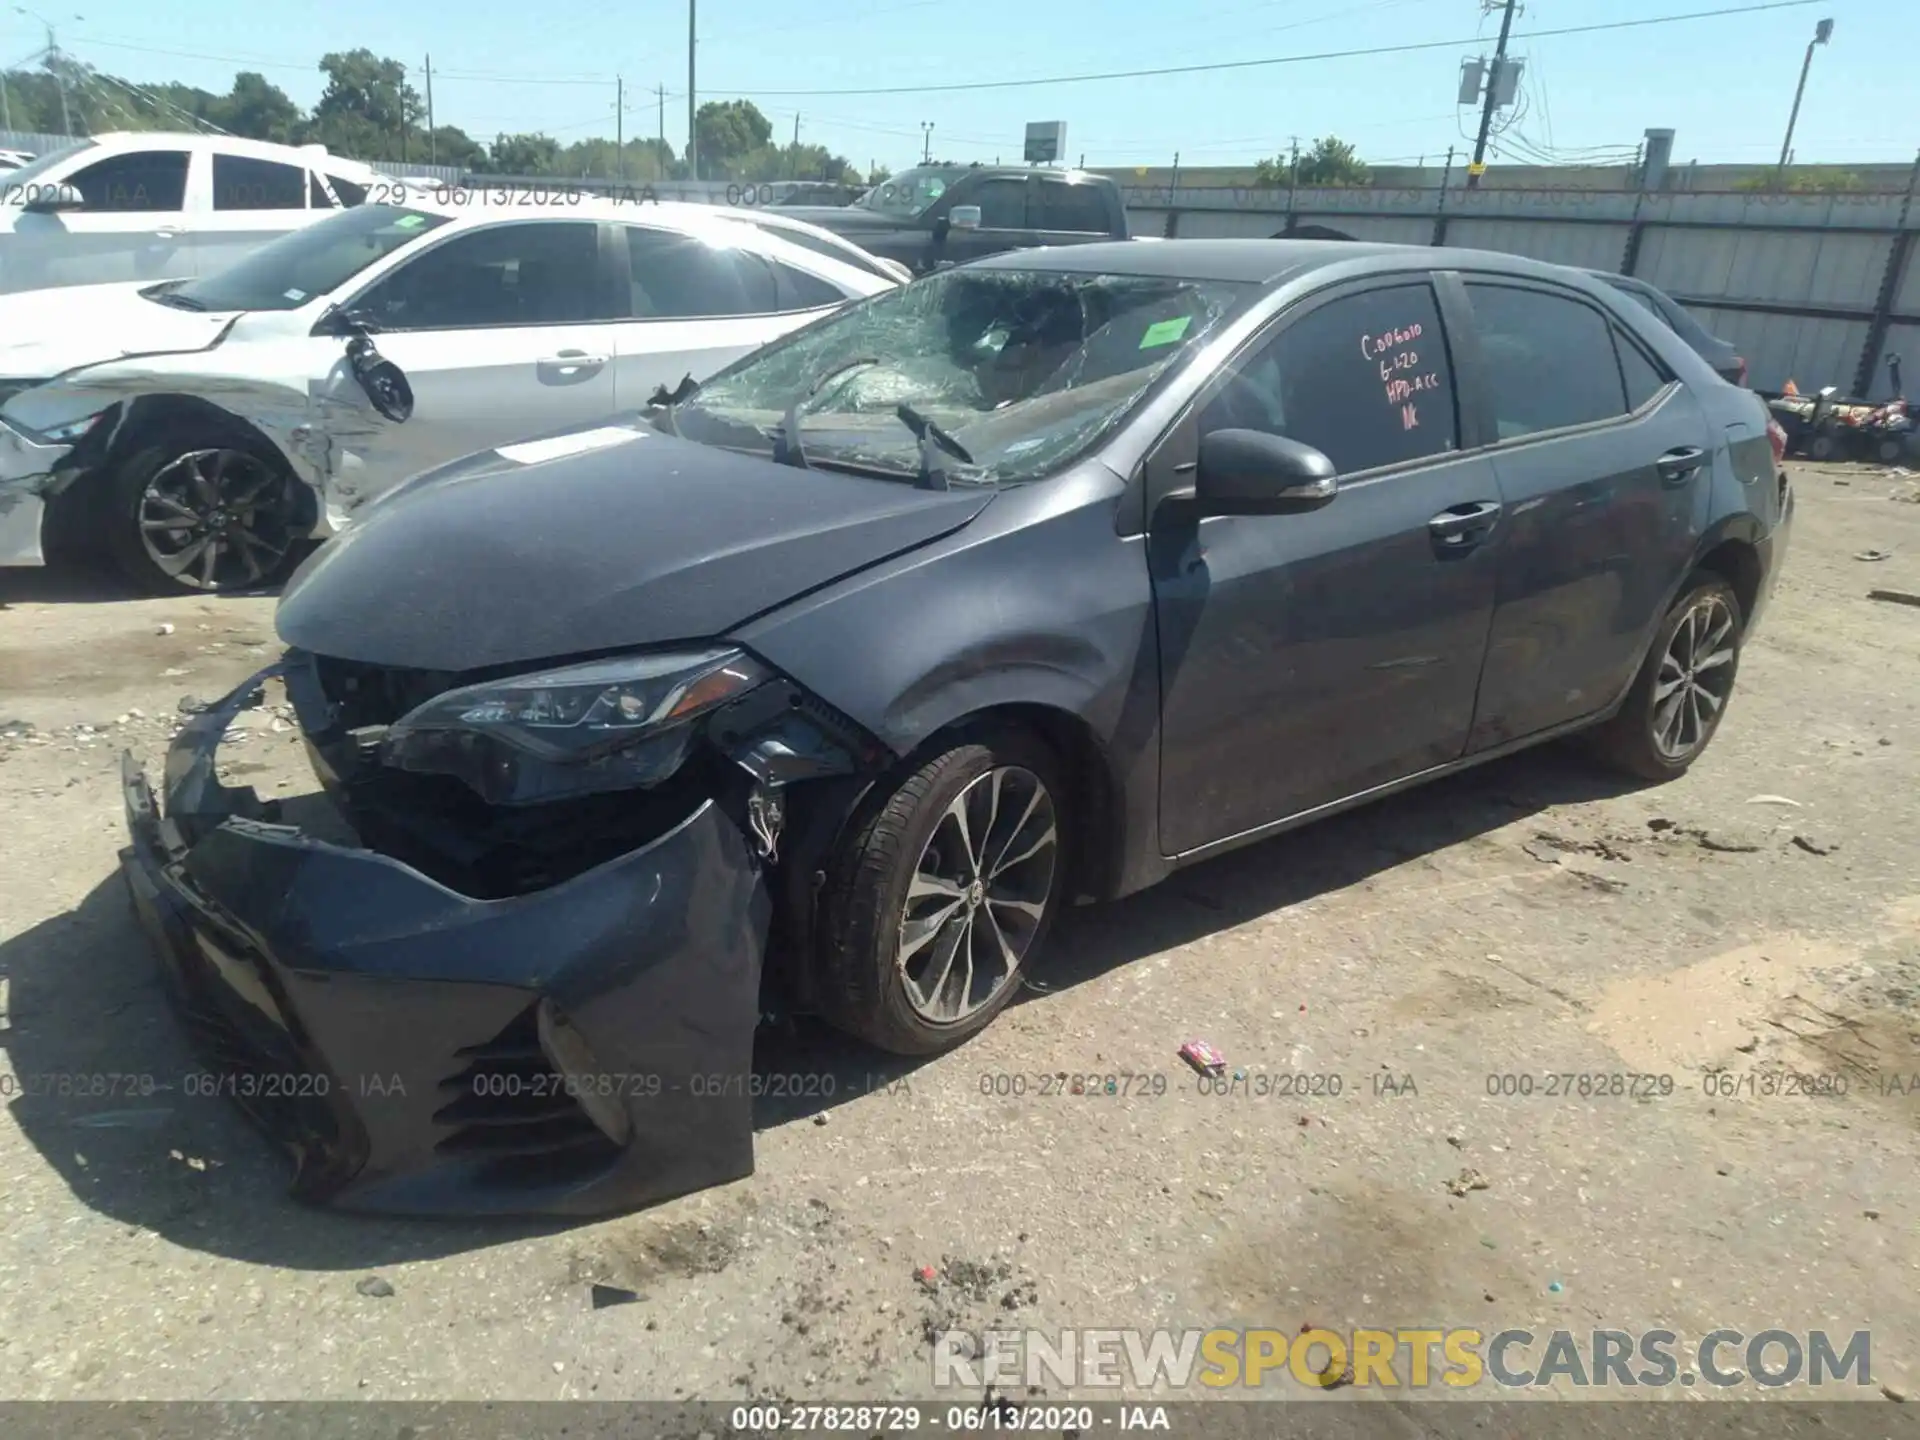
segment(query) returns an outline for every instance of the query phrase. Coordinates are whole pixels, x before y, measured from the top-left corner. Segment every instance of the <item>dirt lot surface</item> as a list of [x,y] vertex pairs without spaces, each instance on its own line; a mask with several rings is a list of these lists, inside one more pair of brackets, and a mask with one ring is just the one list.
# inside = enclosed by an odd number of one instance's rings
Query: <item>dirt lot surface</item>
[[[832,1098],[764,1105],[752,1179],[605,1223],[558,1227],[386,1222],[311,1211],[286,1200],[280,1159],[221,1101],[183,1093],[192,1066],[118,879],[120,748],[157,764],[186,695],[213,699],[275,653],[271,599],[129,601],[51,574],[0,573],[0,971],[9,1105],[0,1129],[0,1393],[17,1398],[864,1398],[930,1396],[929,1329],[957,1326],[1522,1326],[1873,1331],[1873,1399],[1920,1379],[1920,607],[1868,598],[1874,588],[1920,593],[1917,482],[1863,467],[1798,465],[1799,520],[1784,580],[1713,750],[1678,784],[1630,790],[1557,748],[1511,759],[1185,873],[1157,891],[1067,918],[1058,952],[1019,1005],[964,1050],[921,1066],[888,1062],[813,1028],[765,1041],[763,1070],[831,1075]],[[277,794],[309,784],[291,729],[268,713],[223,756],[227,775]],[[1550,1075],[1670,1075],[1671,1094],[1549,1096]],[[1176,1048],[1205,1038],[1247,1076],[1235,1093],[1203,1096]],[[47,1076],[148,1073],[172,1088],[145,1097],[62,1095]],[[1780,1071],[1812,1076],[1845,1095],[1767,1093]],[[1051,1076],[1144,1076],[1125,1097]],[[640,1297],[596,1310],[595,1283]],[[1274,1076],[1331,1077],[1290,1096]],[[1706,1094],[1710,1069],[1739,1094]]]

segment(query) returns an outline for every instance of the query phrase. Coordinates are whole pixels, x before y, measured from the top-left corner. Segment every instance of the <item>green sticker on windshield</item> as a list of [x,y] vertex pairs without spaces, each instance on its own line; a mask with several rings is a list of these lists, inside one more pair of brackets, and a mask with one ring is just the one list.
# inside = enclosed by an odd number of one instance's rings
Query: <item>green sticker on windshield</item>
[[394,222],[394,228],[406,230],[418,229],[425,224],[427,217],[415,214],[410,214],[397,218]]
[[1183,337],[1191,323],[1191,315],[1157,322],[1146,329],[1138,348],[1144,350],[1174,343]]

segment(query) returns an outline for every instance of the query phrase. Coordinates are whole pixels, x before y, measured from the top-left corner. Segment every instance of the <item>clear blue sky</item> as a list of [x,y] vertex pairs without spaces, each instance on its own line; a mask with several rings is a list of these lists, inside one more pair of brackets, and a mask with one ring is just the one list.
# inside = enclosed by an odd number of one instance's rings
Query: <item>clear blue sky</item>
[[[922,122],[932,121],[934,153],[956,159],[1017,158],[1026,120],[1065,120],[1068,159],[1103,165],[1244,163],[1332,132],[1378,163],[1436,162],[1472,123],[1455,104],[1459,59],[1490,48],[1499,21],[1471,0],[1196,0],[849,0],[824,21],[788,0],[700,0],[699,96],[753,98],[788,140],[798,113],[802,139],[897,168],[919,158]],[[614,76],[626,79],[628,134],[656,132],[655,85],[667,88],[665,134],[678,150],[686,135],[687,7],[683,0],[323,0],[265,6],[254,0],[31,0],[75,57],[133,81],[175,79],[224,92],[235,69],[258,69],[305,106],[318,98],[320,54],[361,45],[417,68],[432,54],[436,119],[490,140],[497,131],[543,130],[565,141],[613,132]],[[1511,129],[1509,157],[1602,158],[1630,152],[1650,124],[1676,128],[1675,161],[1758,162],[1777,154],[1806,41],[1822,15],[1836,20],[1832,43],[1816,54],[1795,140],[1800,161],[1906,162],[1920,146],[1915,0],[1826,0],[1814,5],[1595,34],[1515,40],[1511,52],[1527,60],[1525,108]],[[939,93],[924,86],[1253,59],[1476,37],[1482,44],[1175,76]],[[1726,8],[1744,0],[1530,0],[1514,33]],[[0,63],[21,59],[45,42],[41,25],[0,0]],[[905,86],[913,93],[878,95],[773,93]]]

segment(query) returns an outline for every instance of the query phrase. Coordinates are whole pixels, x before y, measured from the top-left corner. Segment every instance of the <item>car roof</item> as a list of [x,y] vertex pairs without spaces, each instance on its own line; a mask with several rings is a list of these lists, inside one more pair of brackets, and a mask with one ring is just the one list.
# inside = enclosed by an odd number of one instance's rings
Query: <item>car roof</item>
[[1468,249],[1335,240],[1275,239],[1166,239],[1150,245],[1131,240],[1007,252],[974,262],[967,268],[1103,273],[1247,283],[1270,288],[1312,270],[1373,259],[1382,273],[1405,268],[1495,270],[1519,276],[1565,279],[1570,268],[1504,253]]
[[91,137],[98,148],[113,150],[166,148],[229,154],[318,168],[343,175],[372,176],[378,174],[368,164],[331,153],[322,145],[293,146],[226,135],[187,132],[143,131],[139,132],[108,132]]

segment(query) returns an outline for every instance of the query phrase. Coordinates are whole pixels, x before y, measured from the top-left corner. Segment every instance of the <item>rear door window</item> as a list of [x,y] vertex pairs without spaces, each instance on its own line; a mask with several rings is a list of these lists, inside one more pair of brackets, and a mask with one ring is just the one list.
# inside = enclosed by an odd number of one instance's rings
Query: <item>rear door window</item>
[[1472,304],[1499,439],[1504,440],[1611,419],[1626,414],[1629,407],[1609,323],[1597,307],[1571,297],[1512,285],[1470,282],[1465,286]]
[[104,158],[70,176],[69,181],[79,189],[83,197],[82,211],[90,213],[177,212],[183,211],[190,154],[184,151],[159,150],[124,153]]
[[216,152],[213,156],[213,208],[218,211],[261,210],[293,210],[306,208],[307,176],[302,168],[265,160]]
[[638,319],[712,318],[776,313],[780,307],[772,265],[760,255],[741,249],[716,246],[694,235],[630,225],[625,228],[630,260],[631,317]]
[[1435,294],[1428,282],[1377,287],[1323,303],[1288,324],[1234,365],[1234,376],[1209,399],[1198,422],[1201,435],[1222,428],[1249,428],[1292,438],[1322,451],[1343,475],[1437,456],[1459,448],[1454,381]]
[[1628,408],[1636,411],[1666,387],[1671,377],[1647,355],[1636,342],[1618,328],[1613,328],[1613,339],[1625,385]]
[[1102,193],[1089,184],[1074,184],[1061,180],[1043,179],[1038,182],[1036,194],[1038,211],[1033,227],[1044,231],[1107,234],[1111,227]]

